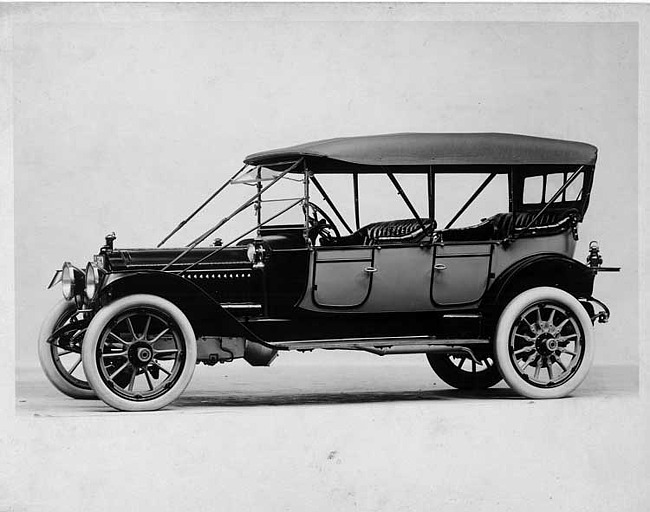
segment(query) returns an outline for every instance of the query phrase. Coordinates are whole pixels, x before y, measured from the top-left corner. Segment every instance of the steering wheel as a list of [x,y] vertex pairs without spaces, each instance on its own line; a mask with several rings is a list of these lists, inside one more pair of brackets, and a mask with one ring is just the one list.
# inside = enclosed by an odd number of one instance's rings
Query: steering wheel
[[[341,235],[337,227],[328,214],[321,208],[317,205],[311,202],[308,202],[308,208],[313,211],[313,216],[311,212],[308,214],[310,226],[309,231],[309,237],[312,241],[313,244],[319,236],[325,240],[331,240],[333,237],[332,232],[336,237],[340,237]],[[319,213],[322,219],[318,219]]]

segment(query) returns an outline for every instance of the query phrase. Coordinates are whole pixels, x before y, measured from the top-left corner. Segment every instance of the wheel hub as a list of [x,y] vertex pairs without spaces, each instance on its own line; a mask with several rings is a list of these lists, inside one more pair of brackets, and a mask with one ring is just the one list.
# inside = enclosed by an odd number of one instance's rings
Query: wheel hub
[[559,344],[557,339],[551,334],[547,332],[543,332],[543,333],[537,336],[535,343],[535,348],[538,353],[543,356],[548,356],[554,353],[559,348]]
[[152,348],[147,343],[143,342],[137,342],[129,348],[128,356],[129,360],[134,366],[139,367],[143,367],[147,365],[152,361],[154,353]]

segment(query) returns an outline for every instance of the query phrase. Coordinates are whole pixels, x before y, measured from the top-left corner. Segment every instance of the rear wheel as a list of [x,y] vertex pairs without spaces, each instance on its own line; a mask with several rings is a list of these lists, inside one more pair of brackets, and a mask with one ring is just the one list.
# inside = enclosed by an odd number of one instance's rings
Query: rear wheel
[[571,394],[585,378],[593,360],[594,349],[592,327],[588,313],[575,297],[562,290],[549,287],[537,287],[522,293],[516,297],[507,305],[498,322],[495,340],[495,352],[499,368],[504,378],[513,390],[528,398],[558,398]]
[[180,396],[190,381],[195,367],[197,354],[195,335],[189,321],[179,308],[167,300],[151,295],[133,295],[119,299],[100,310],[90,323],[83,344],[83,366],[89,381],[99,397],[110,406],[122,411],[141,411],[156,410],[164,407]]
[[427,358],[434,372],[447,384],[455,388],[463,390],[476,390],[489,388],[500,382],[502,378],[492,356],[488,355],[478,358],[478,363],[473,360],[469,356],[460,354],[444,354],[428,353]]
[[[38,352],[40,364],[49,381],[61,392],[68,396],[78,399],[92,399],[97,397],[87,381],[82,365],[81,346],[87,326],[73,301],[60,300],[50,312],[43,323],[38,338]],[[51,338],[54,332],[59,333],[55,338]]]

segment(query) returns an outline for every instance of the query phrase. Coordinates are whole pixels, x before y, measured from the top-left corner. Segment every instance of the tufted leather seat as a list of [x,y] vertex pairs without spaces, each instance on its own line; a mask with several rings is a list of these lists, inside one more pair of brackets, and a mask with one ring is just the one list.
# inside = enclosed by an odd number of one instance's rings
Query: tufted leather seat
[[323,245],[334,245],[338,246],[351,245],[369,245],[379,243],[415,243],[422,239],[427,233],[431,233],[436,227],[435,220],[424,218],[422,220],[426,228],[426,232],[422,228],[419,222],[415,218],[372,223],[363,227],[350,235],[322,241]]
[[[574,210],[564,211],[546,212],[539,217],[531,228],[526,232],[525,236],[533,236],[557,234],[570,228],[572,223],[572,218],[577,212]],[[497,238],[504,238],[508,236],[512,227],[513,221],[513,213],[494,215],[495,230]],[[514,220],[514,229],[515,233],[523,231],[537,215],[537,212],[523,212],[515,215]]]
[[[510,213],[500,213],[484,220],[479,224],[462,228],[455,228],[441,231],[443,241],[501,240],[507,238],[511,233],[514,224],[514,233],[522,232],[535,217],[538,212],[521,212],[514,214]],[[563,210],[547,211],[536,220],[535,225],[525,233],[523,237],[550,235],[560,233],[570,228],[577,211],[573,209]]]
[[375,242],[380,242],[384,243],[389,242],[412,242],[417,241],[421,238],[428,232],[432,232],[436,226],[435,220],[427,219],[421,219],[426,229],[423,230],[421,224],[415,219],[402,219],[397,220],[373,223],[361,229],[365,231],[365,243],[368,244]]

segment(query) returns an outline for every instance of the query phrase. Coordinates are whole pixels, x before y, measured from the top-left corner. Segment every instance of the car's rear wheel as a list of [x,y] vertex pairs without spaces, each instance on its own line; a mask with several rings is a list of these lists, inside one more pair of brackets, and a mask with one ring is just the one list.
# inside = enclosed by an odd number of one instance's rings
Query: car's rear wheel
[[467,355],[459,354],[442,354],[430,353],[426,355],[429,363],[436,374],[447,384],[455,388],[462,390],[474,390],[487,389],[497,384],[502,378],[493,357],[489,354],[478,358],[478,363]]
[[574,391],[585,378],[593,360],[594,349],[592,327],[589,316],[578,300],[565,291],[550,287],[537,287],[524,292],[517,296],[506,306],[498,322],[495,340],[495,354],[500,371],[510,387],[521,395],[531,398],[557,398],[565,396]]
[[190,323],[181,310],[170,302],[158,296],[139,294],[119,299],[100,310],[90,323],[83,344],[83,365],[90,384],[103,401],[116,409],[126,411],[145,411],[156,410],[166,406],[179,397],[190,381],[196,364],[197,353],[195,336]]
[[[62,300],[58,302],[45,319],[40,330],[38,340],[38,352],[40,364],[49,381],[60,391],[70,397],[77,399],[92,399],[97,397],[87,381],[82,365],[81,348],[86,326],[73,301]],[[50,339],[57,330],[59,334],[55,339]]]

